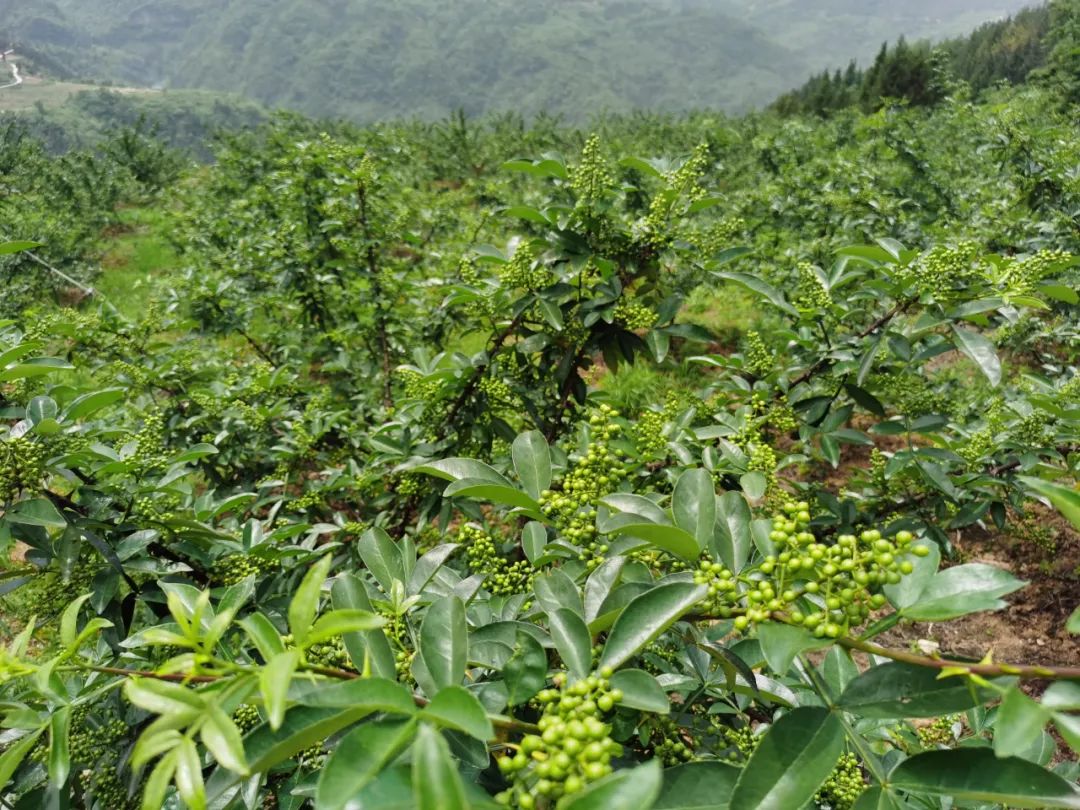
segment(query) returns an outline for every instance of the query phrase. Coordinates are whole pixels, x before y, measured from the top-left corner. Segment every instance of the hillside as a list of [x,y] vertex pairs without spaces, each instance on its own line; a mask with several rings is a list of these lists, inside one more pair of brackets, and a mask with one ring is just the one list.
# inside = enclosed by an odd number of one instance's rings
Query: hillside
[[51,74],[154,86],[193,87],[237,92],[266,105],[290,107],[316,116],[340,116],[361,121],[406,116],[438,118],[459,107],[472,114],[512,109],[527,114],[545,110],[577,119],[597,110],[719,108],[735,110],[764,105],[811,73],[851,57],[868,60],[885,39],[951,36],[1025,5],[1023,0],[958,0],[896,4],[845,0],[548,0],[524,4],[501,0],[465,0],[452,4],[432,4],[423,0],[345,2],[341,0],[269,0],[110,2],[96,0],[49,0],[31,5],[2,0],[0,18],[9,21],[7,35]]

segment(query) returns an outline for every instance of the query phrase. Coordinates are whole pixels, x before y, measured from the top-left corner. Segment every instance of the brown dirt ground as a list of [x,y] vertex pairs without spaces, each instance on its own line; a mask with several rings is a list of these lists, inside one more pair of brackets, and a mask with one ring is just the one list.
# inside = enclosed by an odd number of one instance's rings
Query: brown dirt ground
[[1045,509],[1037,509],[1039,522],[1056,533],[1056,550],[1050,552],[1007,531],[968,530],[953,539],[958,564],[962,562],[980,562],[1006,569],[1030,584],[1007,597],[1008,607],[996,612],[974,614],[944,623],[921,623],[898,626],[877,639],[881,644],[909,646],[923,639],[940,643],[939,654],[982,659],[991,650],[996,661],[1021,664],[1076,665],[1080,662],[1080,637],[1070,635],[1065,629],[1067,619],[1080,602],[1080,535],[1055,513]]

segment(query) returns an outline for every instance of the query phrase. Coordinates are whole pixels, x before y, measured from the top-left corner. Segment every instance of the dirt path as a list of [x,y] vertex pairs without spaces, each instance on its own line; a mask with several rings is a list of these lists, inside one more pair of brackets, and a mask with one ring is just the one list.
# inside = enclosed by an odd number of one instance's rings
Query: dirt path
[[7,63],[11,69],[13,81],[4,85],[0,85],[0,90],[15,87],[20,85],[23,83],[23,79],[19,72],[18,65],[13,61]]

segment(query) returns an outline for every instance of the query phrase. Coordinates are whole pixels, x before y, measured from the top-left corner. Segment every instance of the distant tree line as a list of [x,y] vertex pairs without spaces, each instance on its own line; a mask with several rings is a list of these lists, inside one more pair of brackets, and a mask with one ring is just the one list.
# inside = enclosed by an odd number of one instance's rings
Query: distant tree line
[[942,100],[961,82],[977,93],[1002,81],[1016,84],[1025,82],[1034,70],[1046,72],[1053,59],[1063,61],[1071,46],[1075,65],[1053,73],[1063,85],[1070,74],[1074,83],[1080,85],[1077,70],[1080,60],[1077,54],[1080,0],[1057,0],[1047,5],[1026,9],[1007,19],[985,24],[969,35],[934,44],[927,41],[909,43],[902,37],[892,46],[883,44],[873,63],[865,70],[852,61],[845,70],[826,71],[814,76],[800,87],[782,95],[771,107],[782,115],[814,114],[826,115],[833,111],[857,106],[866,111],[875,110],[891,100],[902,100],[914,106],[932,105]]

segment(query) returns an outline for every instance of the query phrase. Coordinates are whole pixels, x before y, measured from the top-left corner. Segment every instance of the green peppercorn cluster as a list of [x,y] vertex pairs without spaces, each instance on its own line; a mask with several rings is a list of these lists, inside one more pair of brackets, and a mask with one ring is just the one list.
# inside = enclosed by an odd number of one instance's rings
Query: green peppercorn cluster
[[314,743],[307,748],[302,750],[296,755],[296,759],[300,767],[305,770],[312,771],[319,770],[325,766],[327,755],[324,749],[325,744],[325,740]]
[[278,569],[281,564],[276,561],[248,554],[238,553],[222,557],[215,561],[212,568],[212,577],[214,581],[222,585],[228,586],[236,584],[253,575],[258,578]]
[[991,403],[986,413],[984,426],[970,435],[968,440],[954,450],[972,467],[978,466],[984,457],[993,452],[999,445],[999,435],[1005,430],[1007,423],[1007,415],[1003,400],[996,397]]
[[908,285],[912,286],[918,296],[930,295],[940,302],[946,303],[958,299],[968,286],[985,280],[988,275],[988,268],[980,258],[980,250],[978,244],[972,241],[965,241],[953,246],[938,246],[925,253],[900,271],[900,278]]
[[129,726],[111,710],[97,716],[91,714],[89,706],[84,705],[75,709],[71,716],[68,743],[70,760],[73,764],[84,766],[79,772],[79,783],[85,795],[86,806],[108,807],[126,810],[137,806],[137,801],[129,795],[128,785],[122,777],[118,766],[122,742],[127,738],[130,732]]
[[313,645],[305,653],[309,663],[316,666],[342,670],[355,670],[352,660],[341,638],[336,637],[328,641]]
[[665,765],[670,767],[682,764],[693,760],[695,755],[694,747],[694,741],[689,734],[689,730],[684,728],[672,718],[664,716],[657,716],[653,725],[652,738],[654,756],[660,759]]
[[142,428],[132,437],[136,443],[134,460],[141,464],[147,470],[164,466],[167,460],[165,452],[165,431],[164,416],[160,411],[154,410],[145,415]]
[[23,489],[35,489],[39,487],[45,474],[43,446],[25,436],[20,436],[0,442],[0,500],[7,502],[16,499]]
[[600,140],[597,134],[593,134],[586,140],[579,164],[570,170],[571,185],[576,195],[579,205],[589,206],[602,199],[613,183],[614,179],[602,155]]
[[797,308],[804,313],[817,314],[825,313],[831,308],[833,303],[831,295],[816,272],[814,266],[808,262],[800,262],[796,269],[798,279],[794,300]]
[[423,491],[423,477],[414,473],[405,473],[400,476],[395,485],[395,492],[399,495],[406,497],[410,497],[418,494]]
[[66,580],[56,571],[51,570],[29,569],[27,573],[36,573],[32,581],[5,597],[4,601],[9,611],[23,620],[33,616],[43,619],[50,619],[59,615],[76,598],[90,591],[93,579],[100,567],[100,563],[90,560],[83,560],[75,566]]
[[783,514],[775,516],[770,538],[780,552],[766,557],[755,570],[737,576],[721,564],[706,560],[700,561],[694,581],[709,587],[703,608],[711,614],[726,618],[733,617],[736,630],[745,630],[753,624],[771,620],[781,611],[789,623],[804,626],[818,637],[838,638],[864,622],[872,611],[884,606],[886,599],[880,592],[880,586],[896,583],[913,569],[912,562],[900,558],[908,552],[921,557],[930,552],[926,546],[912,545],[913,537],[908,531],[899,532],[893,540],[885,539],[878,530],[867,530],[858,535],[840,535],[832,545],[821,544],[809,529],[810,517],[807,503],[788,503]]
[[602,405],[589,418],[590,438],[586,453],[576,461],[573,467],[561,482],[560,491],[548,490],[541,493],[540,502],[543,513],[553,519],[560,534],[581,550],[578,558],[591,569],[599,565],[608,549],[599,537],[595,525],[598,500],[614,491],[628,473],[624,452],[610,445],[621,434],[621,427],[615,420],[620,414],[608,405]]
[[175,511],[181,504],[180,496],[173,493],[159,493],[152,497],[148,495],[138,497],[132,502],[131,512],[132,516],[143,520],[158,521],[169,521],[174,519],[176,515]]
[[775,355],[762,338],[759,332],[750,329],[746,334],[744,352],[746,369],[752,374],[758,377],[765,377],[774,370],[776,362]]
[[611,726],[602,719],[611,713],[622,700],[621,690],[612,688],[609,680],[613,673],[609,667],[571,684],[561,675],[556,684],[559,688],[542,690],[536,699],[544,708],[538,723],[540,735],[525,735],[514,755],[498,759],[500,770],[512,780],[511,787],[496,797],[499,804],[528,810],[552,807],[563,797],[577,794],[587,786],[612,772],[611,759],[622,755],[622,746],[610,739]]
[[487,375],[480,380],[478,388],[485,396],[492,407],[499,408],[509,408],[514,409],[519,406],[520,401],[508,383],[503,380]]
[[500,267],[499,276],[502,285],[507,288],[518,288],[528,290],[538,290],[548,285],[552,279],[548,270],[539,261],[535,250],[530,243],[524,243],[518,247],[510,261]]
[[897,412],[906,416],[916,417],[934,413],[950,413],[951,403],[946,395],[933,391],[928,381],[923,377],[906,373],[883,373],[871,376],[868,385],[877,395],[879,399]]
[[494,540],[490,534],[471,524],[464,524],[459,528],[456,541],[465,547],[468,564],[472,572],[485,575],[484,587],[495,596],[507,596],[518,593],[527,593],[537,572],[527,560],[511,562],[497,548]]
[[1014,440],[1028,447],[1039,447],[1045,445],[1048,441],[1052,441],[1051,427],[1054,421],[1054,417],[1045,411],[1037,410],[1023,418],[1012,431]]
[[1009,260],[1001,270],[997,280],[998,286],[1012,295],[1029,295],[1036,291],[1036,284],[1059,270],[1063,264],[1068,263],[1073,257],[1065,251],[1045,249],[1027,257]]
[[834,770],[815,796],[815,801],[819,807],[827,807],[831,810],[851,810],[866,788],[865,778],[857,756],[846,752],[841,757]]
[[1052,526],[1040,521],[1034,515],[1027,515],[1012,521],[1008,525],[1009,533],[1014,537],[1041,550],[1045,554],[1052,557],[1057,551],[1058,531]]
[[666,193],[655,194],[651,201],[649,211],[645,218],[644,226],[650,242],[658,246],[669,243],[674,237],[668,225],[669,219],[676,211],[680,203],[691,202],[701,199],[706,193],[699,183],[708,165],[709,157],[707,144],[700,144],[694,151],[689,159],[677,169],[666,173],[664,178],[667,185]]
[[633,427],[633,437],[635,446],[640,456],[653,457],[663,454],[667,445],[667,440],[664,434],[665,428],[669,420],[665,411],[646,409],[640,414]]
[[718,718],[715,722],[721,737],[728,747],[723,760],[731,764],[741,764],[751,756],[760,741],[760,736],[755,734],[752,728],[745,726],[735,728],[721,724]]
[[463,256],[460,260],[458,266],[458,273],[462,282],[467,285],[474,286],[480,283],[481,278],[474,258],[470,256]]
[[650,329],[656,322],[657,316],[655,312],[647,306],[635,300],[623,298],[616,304],[613,314],[614,321],[630,331]]
[[257,707],[251,704],[243,704],[236,709],[231,719],[243,735],[262,724],[263,720]]
[[713,223],[706,230],[698,230],[688,235],[688,241],[702,253],[708,256],[713,256],[731,245],[733,240],[738,239],[747,232],[747,222],[741,217],[725,217]]
[[933,722],[917,728],[917,734],[921,745],[925,748],[935,748],[952,745],[958,740],[962,725],[962,715],[954,714],[936,718]]

